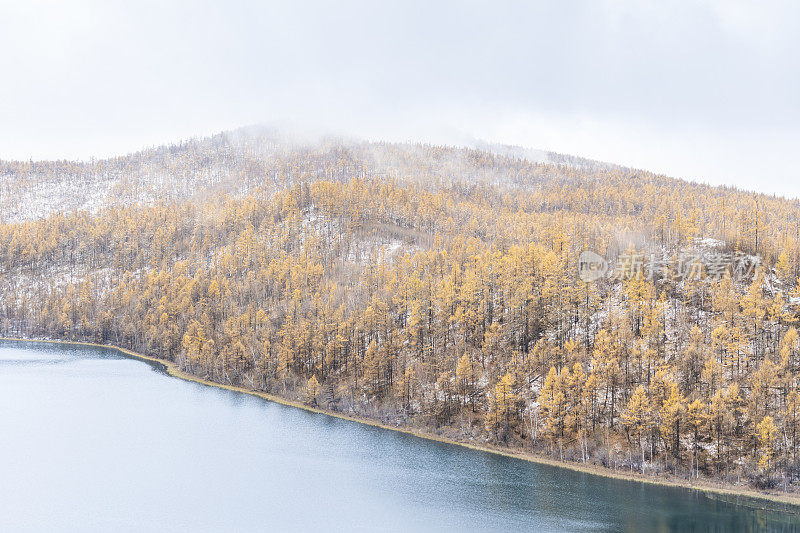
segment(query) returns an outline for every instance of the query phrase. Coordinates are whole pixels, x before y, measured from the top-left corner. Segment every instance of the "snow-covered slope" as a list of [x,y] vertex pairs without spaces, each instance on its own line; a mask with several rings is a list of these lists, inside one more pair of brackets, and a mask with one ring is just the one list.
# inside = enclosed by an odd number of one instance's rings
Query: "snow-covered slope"
[[272,130],[251,127],[104,160],[23,162],[0,160],[0,222],[16,222],[39,219],[55,212],[87,211],[93,213],[105,206],[140,204],[189,198],[212,191],[221,190],[235,194],[266,185],[278,190],[306,180],[321,178],[340,181],[371,176],[414,182],[430,187],[455,181],[530,186],[541,180],[560,178],[562,166],[589,168],[598,164],[577,158],[517,147],[482,143],[470,148],[446,147],[421,144],[372,143],[334,138],[299,139],[280,135]]

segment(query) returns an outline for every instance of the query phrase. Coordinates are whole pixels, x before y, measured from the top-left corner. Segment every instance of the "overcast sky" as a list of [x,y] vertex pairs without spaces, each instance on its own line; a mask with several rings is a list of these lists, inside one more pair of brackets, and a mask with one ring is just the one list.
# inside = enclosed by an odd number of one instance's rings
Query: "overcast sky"
[[44,2],[0,1],[0,159],[102,157],[254,123],[281,124],[379,139],[461,143],[471,138],[564,152],[648,169],[675,176],[800,197],[800,126],[800,3],[726,0],[689,2],[596,1],[508,2],[320,2],[152,1]]

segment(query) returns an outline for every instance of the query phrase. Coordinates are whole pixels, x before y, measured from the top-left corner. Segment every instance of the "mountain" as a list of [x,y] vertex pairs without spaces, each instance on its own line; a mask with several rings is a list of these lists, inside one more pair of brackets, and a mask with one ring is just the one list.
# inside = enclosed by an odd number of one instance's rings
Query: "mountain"
[[275,191],[305,180],[328,179],[343,181],[358,177],[384,177],[417,183],[434,178],[437,183],[465,182],[479,184],[530,186],[543,180],[565,178],[569,175],[558,167],[579,168],[590,174],[618,167],[576,157],[518,147],[474,141],[469,148],[393,143],[370,143],[335,137],[301,137],[259,127],[249,127],[200,139],[193,139],[109,159],[84,161],[0,161],[0,220],[10,222],[40,219],[56,212],[87,211],[94,214],[106,206],[147,205],[161,201],[184,200],[220,191],[240,194],[269,183]]
[[461,439],[655,475],[723,481],[742,480],[759,487],[793,490],[798,468],[795,443],[800,411],[800,339],[795,328],[799,316],[800,208],[798,201],[678,180],[616,165],[511,147],[482,145],[480,149],[419,144],[377,143],[330,137],[299,139],[254,127],[99,161],[1,162],[0,325],[3,335],[107,342],[175,362],[185,371],[212,381],[264,391],[324,408]]

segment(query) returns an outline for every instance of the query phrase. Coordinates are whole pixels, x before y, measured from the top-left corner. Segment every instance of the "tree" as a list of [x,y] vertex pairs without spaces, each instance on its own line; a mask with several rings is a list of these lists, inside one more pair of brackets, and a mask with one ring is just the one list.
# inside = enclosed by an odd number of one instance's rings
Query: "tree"
[[660,415],[661,423],[660,427],[661,435],[664,437],[667,448],[671,449],[673,457],[675,461],[676,468],[680,461],[680,448],[681,424],[684,418],[686,409],[686,402],[684,397],[678,390],[677,386],[672,383],[670,389],[669,396],[663,401],[660,411]]
[[797,467],[797,441],[798,419],[800,416],[800,393],[796,390],[792,390],[787,396],[786,403],[786,407],[784,415],[786,435],[790,437],[791,447],[791,455],[793,466]]
[[401,407],[407,411],[410,411],[411,407],[411,401],[413,396],[414,386],[416,379],[416,373],[414,369],[411,365],[407,365],[396,382],[396,388],[401,399]]
[[475,410],[475,396],[474,396],[476,376],[474,365],[468,355],[464,353],[457,366],[456,373],[456,378],[458,382],[458,392],[464,400],[465,405],[468,397],[474,414]]
[[317,376],[312,375],[307,382],[306,387],[305,395],[306,403],[310,405],[317,405],[317,399],[321,391],[321,387],[316,377]]
[[647,393],[642,385],[639,385],[634,392],[630,399],[626,408],[621,417],[622,423],[629,435],[633,436],[636,441],[641,454],[641,472],[644,473],[645,465],[645,449],[643,437],[649,429],[651,418],[650,410],[651,408]]
[[[587,449],[586,439],[589,413],[594,397],[594,384],[587,376],[580,362],[575,362],[567,376],[561,378],[565,385],[566,395],[568,404],[565,425],[569,428],[571,435],[575,436],[581,449],[582,459],[586,463]],[[567,353],[573,353],[570,349]]]
[[514,390],[514,376],[508,371],[498,382],[494,388],[488,394],[489,406],[485,424],[487,431],[494,434],[496,439],[506,439],[517,423],[517,416],[516,403],[518,398],[517,394]]
[[565,434],[565,427],[567,420],[566,382],[568,378],[569,370],[565,368],[559,376],[555,367],[551,367],[539,396],[539,403],[540,413],[545,423],[545,435],[553,441],[558,441],[563,460],[563,441]]
[[700,399],[696,399],[687,405],[687,423],[692,431],[692,443],[693,447],[692,458],[692,465],[691,469],[694,473],[695,477],[699,477],[699,463],[698,458],[700,431],[705,425],[708,419],[708,415],[706,411],[706,407]]
[[592,367],[600,382],[600,385],[605,388],[605,404],[609,406],[608,417],[608,424],[611,428],[614,426],[617,391],[620,377],[619,358],[617,352],[617,347],[611,335],[607,331],[603,330],[598,334],[595,344],[594,351],[594,357],[592,361]]
[[775,452],[774,447],[778,431],[771,416],[765,416],[757,426],[757,434],[760,453],[758,460],[758,467],[770,474],[772,466],[772,462]]

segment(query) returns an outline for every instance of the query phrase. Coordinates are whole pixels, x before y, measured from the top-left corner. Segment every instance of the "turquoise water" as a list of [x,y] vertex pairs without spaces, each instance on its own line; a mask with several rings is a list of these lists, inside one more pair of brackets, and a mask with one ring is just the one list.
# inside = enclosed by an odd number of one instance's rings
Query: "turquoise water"
[[114,350],[29,343],[0,343],[0,532],[13,531],[581,531],[795,531],[800,523],[798,514],[727,502],[695,491],[614,480],[475,451],[274,404],[255,397],[171,378],[156,366],[119,356]]

